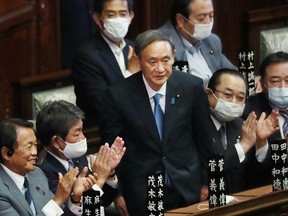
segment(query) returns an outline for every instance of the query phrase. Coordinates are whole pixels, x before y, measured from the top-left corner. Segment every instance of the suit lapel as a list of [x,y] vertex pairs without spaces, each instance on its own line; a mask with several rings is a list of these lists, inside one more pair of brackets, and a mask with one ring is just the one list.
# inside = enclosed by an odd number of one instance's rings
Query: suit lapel
[[23,206],[23,208],[25,208],[30,215],[33,215],[32,211],[24,196],[15,183],[11,178],[6,172],[3,168],[4,167],[0,166],[0,174],[3,182],[7,187],[10,192],[15,198],[19,203],[19,205]]
[[164,143],[169,138],[169,134],[173,134],[173,126],[177,118],[178,114],[177,115],[178,110],[181,105],[178,101],[178,97],[182,94],[182,90],[177,83],[177,80],[174,79],[173,75],[171,75],[167,82],[166,93],[165,109],[164,122],[163,141]]
[[200,50],[210,69],[212,73],[216,70],[217,66],[219,63],[215,58],[215,52],[217,51],[216,46],[215,48],[211,40],[211,39],[207,38],[204,43],[203,41],[200,48]]
[[101,49],[100,56],[102,61],[107,63],[108,66],[111,67],[111,71],[109,71],[109,73],[113,73],[117,79],[119,79],[123,78],[123,76],[121,70],[117,61],[111,49],[107,43],[103,38],[99,32],[98,38],[97,36],[98,43],[98,47],[100,51]]
[[243,122],[243,120],[239,118],[236,119],[230,122],[227,122],[226,125],[227,142],[228,145],[235,145],[235,144],[237,141],[238,136],[240,136],[241,130],[241,126]]
[[130,94],[133,104],[136,108],[137,111],[139,115],[139,119],[141,119],[144,123],[145,124],[147,129],[157,141],[161,142],[160,139],[157,128],[153,112],[151,108],[151,106],[148,94],[144,83],[142,77],[142,72],[139,72],[133,76],[135,76],[135,78],[132,83],[133,83],[133,88]]

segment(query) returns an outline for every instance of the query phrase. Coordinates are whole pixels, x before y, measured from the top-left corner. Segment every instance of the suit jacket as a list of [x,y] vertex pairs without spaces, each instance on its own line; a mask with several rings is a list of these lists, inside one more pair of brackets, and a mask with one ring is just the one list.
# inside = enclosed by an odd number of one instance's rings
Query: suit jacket
[[[240,138],[243,121],[241,118],[237,118],[229,122],[226,122],[226,131],[227,145],[227,149],[225,149],[220,136],[213,122],[214,127],[210,131],[215,140],[213,148],[210,149],[214,152],[210,152],[211,155],[219,155],[224,156],[224,175],[226,186],[226,193],[229,194],[235,193],[247,189],[247,182],[249,179],[244,178],[245,174],[246,166],[253,166],[254,160],[252,160],[253,155],[250,152],[246,153],[245,159],[241,164],[235,146],[236,142],[237,144],[237,139]],[[254,156],[255,159],[255,153]]]
[[[198,148],[210,144],[206,139],[209,135],[209,131],[206,130],[206,125],[209,124],[209,108],[207,96],[203,90],[203,83],[200,78],[177,71],[173,71],[171,76],[167,81],[163,137],[161,142],[157,129],[148,94],[142,78],[142,72],[139,72],[124,80],[116,83],[103,94],[101,106],[99,106],[101,117],[100,126],[102,138],[106,141],[111,142],[117,136],[121,136],[125,142],[127,149],[118,170],[118,176],[130,215],[145,215],[145,208],[147,205],[147,174],[154,173],[165,170],[168,174],[174,186],[179,192],[188,205],[199,201],[200,195],[200,187],[202,183],[201,174],[202,168]],[[206,136],[199,137],[200,132]]]
[[[213,73],[217,70],[222,68],[226,68],[237,69],[222,53],[222,44],[220,38],[216,35],[212,33],[209,37],[201,41],[201,45],[200,49],[202,54],[208,65],[212,73]],[[179,34],[170,21],[167,21],[164,25],[159,28],[159,30],[167,34],[171,37],[175,44],[176,48],[176,54],[175,61],[187,61],[187,59],[185,51],[186,49]]]
[[[270,154],[270,147],[268,150],[267,156],[263,163],[255,163],[256,165],[255,169],[251,169],[247,170],[248,175],[253,178],[249,184],[251,188],[263,186],[272,183],[272,177],[271,172],[272,166],[272,162]],[[262,93],[258,93],[255,95],[250,97],[246,103],[245,109],[242,117],[245,119],[247,118],[249,114],[253,111],[255,112],[258,118],[259,118],[262,112],[265,112],[267,117],[271,112],[272,108],[269,103],[269,101],[267,97],[264,92],[260,92]],[[269,143],[273,142],[273,140],[277,139],[281,139],[281,136],[280,131],[277,131],[268,138]]]
[[[23,194],[18,188],[15,183],[2,167],[0,165],[0,216],[31,216],[33,215],[32,211]],[[34,171],[27,173],[28,180],[30,192],[34,203],[37,216],[44,216],[41,210],[53,197],[53,193],[49,189],[47,179],[44,173],[37,167],[36,167]],[[64,208],[64,215],[74,215],[68,208]]]
[[72,64],[72,60],[73,56],[81,44],[86,41],[92,35],[97,31],[97,27],[95,22],[93,19],[92,15],[94,11],[94,7],[93,0],[80,0],[82,1],[74,0],[62,0],[59,2],[60,6],[61,38],[61,64],[62,68],[71,68]]
[[[76,100],[77,105],[85,112],[86,118],[85,125],[97,125],[97,116],[96,112],[97,104],[96,99],[101,92],[107,89],[110,85],[119,80],[124,79],[121,71],[117,61],[114,55],[106,41],[103,38],[98,31],[87,43],[80,47],[73,60],[72,69],[72,76],[75,88]],[[129,45],[133,45],[131,41],[125,39],[126,45],[123,50],[126,65],[127,67],[128,61],[128,57]]]
[[[40,167],[45,174],[47,176],[50,190],[54,193],[56,192],[58,183],[58,172],[62,173],[64,176],[67,172],[67,171],[63,165],[49,153],[48,152],[42,163]],[[116,196],[118,192],[117,189],[113,188],[110,186],[106,184],[105,183],[102,189],[104,193],[101,198],[101,205],[103,206],[109,206]],[[79,172],[81,172],[84,167],[87,166],[88,168],[88,162],[86,156],[81,156],[81,157],[73,159],[72,160],[75,166],[79,167]],[[89,172],[92,173],[92,171]]]

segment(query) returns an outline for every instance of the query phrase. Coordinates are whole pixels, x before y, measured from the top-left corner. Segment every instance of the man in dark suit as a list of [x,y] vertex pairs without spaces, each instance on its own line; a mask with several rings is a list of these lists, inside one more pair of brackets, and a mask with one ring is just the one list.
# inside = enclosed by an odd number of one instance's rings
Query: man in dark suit
[[265,157],[259,157],[260,154],[255,152],[255,147],[258,152],[267,146],[267,138],[278,129],[271,124],[271,121],[277,122],[277,115],[272,115],[265,119],[266,115],[262,114],[257,123],[255,112],[251,112],[244,123],[241,117],[244,110],[247,94],[247,84],[245,78],[237,71],[229,69],[222,69],[215,72],[212,76],[209,82],[206,90],[211,110],[211,119],[215,127],[211,129],[211,133],[215,138],[215,144],[211,150],[211,154],[224,156],[224,171],[226,187],[225,187],[227,194],[235,193],[249,188],[247,185],[249,181],[249,177],[245,178],[244,174],[247,167],[253,167],[256,160],[261,163],[267,158]]
[[[84,169],[76,180],[76,177],[79,172],[78,168],[74,168],[65,175],[59,174],[59,183],[55,195],[49,190],[47,178],[43,172],[36,166],[37,154],[37,140],[33,128],[33,124],[24,120],[18,119],[6,119],[0,121],[0,147],[1,151],[0,158],[0,216],[16,215],[20,216],[45,215],[72,215],[82,215],[82,208],[78,202],[74,204],[70,201],[76,201],[81,200],[82,192],[91,188],[96,179],[91,174],[87,179],[85,176],[87,172],[87,168]],[[59,207],[67,202],[70,195],[69,203],[63,210]],[[73,193],[71,196],[71,190]]]
[[[164,206],[166,210],[188,205],[199,201],[202,182],[202,170],[201,159],[208,164],[208,160],[202,158],[198,151],[197,145],[206,146],[211,144],[206,140],[210,133],[206,129],[209,122],[209,113],[207,97],[203,88],[203,83],[200,78],[177,71],[172,71],[175,53],[175,46],[167,35],[157,30],[151,30],[143,33],[138,36],[135,43],[135,50],[141,71],[122,81],[118,82],[101,95],[101,105],[99,110],[101,118],[100,124],[101,136],[104,140],[112,140],[119,135],[124,137],[127,150],[119,166],[119,181],[130,215],[135,216],[147,215],[147,175],[151,173],[164,172],[166,181],[164,187]],[[160,95],[160,101],[154,103],[154,98]],[[154,115],[160,118],[156,122]],[[206,136],[200,137],[200,132]]]
[[[249,98],[246,105],[243,115],[243,118],[246,119],[249,113],[253,111],[258,115],[265,111],[266,115],[272,112],[279,112],[279,120],[278,122],[279,130],[273,134],[268,138],[270,144],[272,140],[279,139],[285,139],[285,134],[283,131],[283,126],[287,118],[286,111],[288,107],[288,53],[280,51],[278,52],[272,53],[265,58],[262,62],[260,66],[260,83],[263,91]],[[272,183],[271,167],[268,163],[265,167],[256,170],[261,174],[255,173],[255,182],[254,187]]]
[[72,76],[75,87],[76,101],[77,105],[85,112],[86,118],[84,122],[84,126],[93,126],[97,125],[98,120],[96,112],[97,105],[96,100],[99,94],[115,82],[129,76],[134,72],[138,71],[138,69],[133,62],[133,43],[130,41],[124,38],[128,30],[128,28],[134,16],[133,9],[133,0],[98,0],[100,1],[95,1],[93,18],[97,25],[99,30],[87,43],[83,44],[75,55],[72,66]]
[[[88,162],[86,157],[87,145],[86,139],[82,131],[84,114],[82,110],[76,106],[66,101],[53,101],[45,104],[37,116],[36,123],[38,136],[42,145],[46,148],[40,153],[39,157],[41,160],[39,166],[48,178],[50,190],[54,193],[56,191],[58,182],[58,172],[62,173],[63,175],[69,171],[69,164],[78,167],[80,171],[85,167],[88,167]],[[90,155],[90,165],[91,169],[90,173],[97,173],[97,181],[95,185],[93,185],[93,189],[100,191],[101,200],[101,206],[109,206],[118,193],[117,186],[118,181],[115,175],[115,168],[119,163],[125,151],[124,143],[121,138],[117,137],[112,145],[110,150],[108,144],[101,146],[96,158]]]
[[178,61],[186,62],[188,73],[195,75],[203,79],[204,83],[205,88],[209,80],[209,79],[216,70],[223,68],[238,69],[222,54],[222,44],[220,38],[215,34],[211,33],[214,20],[214,9],[212,0],[194,0],[190,1],[184,0],[175,0],[173,6],[172,4],[170,19],[159,29],[165,33],[170,35],[175,44],[176,48],[175,65],[179,65]]

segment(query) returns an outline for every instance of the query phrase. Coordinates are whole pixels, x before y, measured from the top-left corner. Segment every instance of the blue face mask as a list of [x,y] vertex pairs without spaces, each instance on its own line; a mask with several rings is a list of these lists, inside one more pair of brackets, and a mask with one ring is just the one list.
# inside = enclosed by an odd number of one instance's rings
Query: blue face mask
[[288,88],[268,88],[268,99],[272,107],[274,107],[280,109],[286,109],[288,106]]

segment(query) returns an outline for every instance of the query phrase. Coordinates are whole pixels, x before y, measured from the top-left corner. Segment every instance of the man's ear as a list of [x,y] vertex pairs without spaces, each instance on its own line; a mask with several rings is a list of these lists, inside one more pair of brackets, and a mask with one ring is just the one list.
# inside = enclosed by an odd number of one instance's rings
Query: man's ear
[[259,81],[263,92],[264,90],[264,92],[267,91],[267,86],[262,78],[259,79]]
[[132,10],[129,14],[130,19],[131,23],[134,17],[134,12]]
[[9,149],[5,146],[4,145],[1,149],[1,155],[3,159],[8,160],[10,156],[11,157],[13,154],[13,149]]
[[101,26],[102,22],[100,16],[100,14],[95,12],[92,14],[92,16],[94,20],[98,27],[99,26],[101,28],[102,28],[102,24]]
[[58,136],[54,135],[51,140],[51,144],[52,146],[53,144],[54,148],[59,149],[61,145],[60,141],[61,142],[65,142]]
[[176,27],[183,28],[185,21],[185,20],[183,16],[184,15],[182,15],[179,13],[177,13],[175,17],[176,21]]

